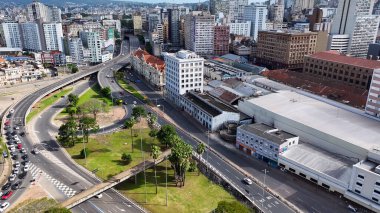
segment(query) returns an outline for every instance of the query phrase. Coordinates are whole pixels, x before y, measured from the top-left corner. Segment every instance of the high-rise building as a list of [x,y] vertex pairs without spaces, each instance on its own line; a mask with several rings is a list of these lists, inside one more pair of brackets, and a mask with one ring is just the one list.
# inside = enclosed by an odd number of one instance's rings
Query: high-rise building
[[215,17],[209,13],[197,11],[193,11],[193,12],[185,16],[185,27],[184,31],[185,41],[185,48],[189,50],[193,51],[197,54],[202,55],[212,55],[214,46],[213,42],[214,38],[214,33]]
[[[368,50],[369,44],[374,43],[376,38],[378,28],[380,20],[380,16],[376,16],[372,15],[374,0],[341,0],[339,3],[338,9],[333,21],[330,38],[330,44],[336,43],[335,39],[337,35],[347,35],[349,39],[347,50],[347,54],[358,57],[366,57]],[[332,50],[331,45],[329,48]]]
[[170,44],[171,42],[173,46],[180,46],[180,13],[178,7],[179,6],[173,6],[173,8],[172,9],[168,9],[169,29],[169,38]]
[[88,32],[87,35],[87,42],[88,48],[90,52],[90,62],[94,63],[98,63],[102,62],[101,45],[101,41],[100,36],[98,32]]
[[293,12],[303,11],[305,9],[312,9],[314,6],[314,0],[295,0],[293,7]]
[[219,26],[215,26],[214,29],[214,55],[219,55],[217,56],[228,54],[229,52],[229,39],[230,35],[229,26],[225,26],[221,25]]
[[6,45],[9,48],[23,48],[22,42],[21,39],[21,35],[19,25],[17,22],[3,22],[2,24],[2,28]]
[[76,37],[74,38],[70,38],[68,42],[69,50],[70,55],[72,60],[72,63],[76,64],[80,64],[83,63],[84,56],[83,53],[83,46],[82,41],[80,38]]
[[247,37],[250,37],[251,33],[251,21],[245,21],[247,22],[235,23],[228,23],[229,28],[230,32],[230,34],[239,35]]
[[258,31],[265,30],[266,30],[266,24],[268,9],[267,11],[267,6],[262,4],[250,4],[252,5],[245,6],[244,9],[244,18],[243,16],[244,21],[250,21],[251,23],[251,29],[250,36],[254,38],[255,41],[257,38]]
[[48,15],[50,20],[48,21],[53,22],[62,22],[61,13],[61,9],[55,6],[51,6],[53,7],[48,7]]
[[283,0],[278,0],[277,2],[269,6],[269,20],[276,23],[281,23],[283,22],[284,14],[284,4]]
[[314,25],[317,23],[322,23],[323,14],[323,10],[319,8],[314,8],[313,11],[312,15],[310,15],[308,19],[309,19],[309,30],[312,31],[314,30]]
[[229,20],[230,23],[235,22],[239,22],[243,21],[244,8],[247,4],[248,6],[248,0],[230,0],[229,3],[229,12],[228,16]]
[[149,14],[148,19],[149,32],[153,32],[155,29],[157,25],[158,24],[162,21],[160,21],[160,16],[157,14]]
[[49,8],[45,5],[37,0],[33,0],[33,2],[32,3],[27,5],[27,12],[29,21],[34,21],[39,19],[43,21],[43,22],[47,22],[50,21],[49,16]]
[[22,36],[23,45],[25,50],[36,52],[44,50],[42,48],[41,38],[38,24],[33,22],[28,22],[26,23],[21,23],[20,25]]
[[63,37],[62,24],[60,23],[44,23],[43,26],[44,36],[46,44],[46,50],[50,51],[53,50],[58,50],[62,52],[64,51],[63,48]]
[[142,18],[140,14],[137,14],[132,16],[133,21],[133,25],[134,33],[135,35],[143,33],[142,32]]
[[261,64],[273,69],[284,68],[288,68],[299,69],[303,67],[304,56],[315,53],[316,46],[317,40],[317,33],[311,32],[305,33],[294,31],[285,31],[276,30],[272,31],[259,31],[258,36],[257,44],[256,63]]
[[165,90],[166,88],[165,96],[171,101],[180,107],[181,96],[190,91],[196,91],[203,92],[203,85],[204,63],[204,59],[195,53],[188,50],[182,50],[176,53],[164,53],[165,65],[165,83],[166,81]]
[[380,69],[376,69],[373,74],[371,83],[369,91],[366,105],[365,109],[366,113],[380,118]]
[[210,0],[210,12],[211,14],[216,16],[220,14],[221,13],[225,16],[226,16],[230,13],[228,13],[229,9],[229,0]]

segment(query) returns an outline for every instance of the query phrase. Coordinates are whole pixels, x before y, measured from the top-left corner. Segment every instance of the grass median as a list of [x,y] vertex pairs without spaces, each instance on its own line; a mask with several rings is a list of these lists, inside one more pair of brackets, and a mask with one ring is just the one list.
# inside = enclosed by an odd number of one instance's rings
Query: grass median
[[143,101],[147,101],[147,97],[144,96],[137,91],[134,87],[130,85],[123,79],[117,76],[115,77],[117,77],[117,81],[120,86],[125,90],[130,93],[137,98]]
[[[147,182],[146,187],[146,203],[145,200],[144,173],[137,174],[137,185],[132,178],[116,186],[116,189],[139,203],[145,208],[154,213],[166,212],[167,213],[175,213],[212,212],[217,206],[219,201],[234,201],[236,199],[221,187],[213,183],[202,174],[198,175],[198,172],[187,172],[185,186],[180,188],[175,186],[174,177],[174,172],[169,163],[164,161],[157,165],[158,193],[155,193],[155,185],[154,172],[153,168],[146,170],[146,178]],[[168,206],[166,206],[166,180],[165,170],[167,165],[168,169]]]
[[45,109],[60,99],[61,97],[66,95],[71,92],[73,88],[72,87],[70,88],[66,88],[57,92],[52,93],[47,96],[43,98],[33,106],[29,114],[27,115],[26,120],[27,123],[31,120],[38,114],[40,113]]
[[[103,179],[107,179],[128,169],[142,162],[145,156],[145,160],[150,158],[151,144],[160,145],[158,141],[150,137],[149,134],[150,129],[141,129],[141,134],[139,130],[135,129],[133,134],[134,146],[134,152],[132,152],[132,144],[131,146],[132,139],[130,136],[130,130],[124,130],[104,135],[91,136],[89,142],[85,144],[86,148],[90,150],[90,154],[87,156],[87,160],[80,158],[80,152],[83,148],[83,143],[77,143],[74,147],[66,148],[69,153],[75,161],[86,168],[91,171],[97,170],[97,176]],[[131,154],[132,158],[132,162],[127,165],[120,159],[123,153]],[[145,152],[143,156],[141,150]]]

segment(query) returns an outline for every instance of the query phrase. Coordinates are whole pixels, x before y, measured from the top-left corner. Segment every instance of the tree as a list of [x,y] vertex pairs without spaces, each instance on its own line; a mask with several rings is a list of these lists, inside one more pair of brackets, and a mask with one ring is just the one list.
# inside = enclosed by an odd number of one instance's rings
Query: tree
[[158,185],[157,181],[156,166],[156,161],[159,156],[161,153],[160,147],[156,146],[157,145],[152,145],[151,152],[151,156],[153,157],[154,161],[154,167],[155,177],[156,193],[157,195]]
[[61,207],[53,207],[45,211],[43,212],[45,213],[71,213],[71,211],[69,209]]
[[177,134],[175,128],[171,125],[163,125],[159,131],[158,130],[157,136],[158,140],[163,144],[165,144],[168,148],[169,143],[169,139],[172,135],[176,135]]
[[145,109],[141,106],[137,106],[133,108],[132,111],[132,116],[133,116],[138,119],[142,117],[146,117],[147,114]]
[[77,130],[78,126],[77,123],[74,118],[69,118],[69,119],[67,122],[60,126],[59,130],[58,131],[58,135],[57,139],[60,144],[64,147],[70,147],[74,146],[74,145],[77,140]]
[[157,136],[158,131],[156,129],[152,129],[149,133],[149,136],[153,138]]
[[67,107],[66,108],[66,112],[69,113],[70,117],[73,117],[75,113],[76,114],[78,112],[78,108],[74,106],[69,106]]
[[108,112],[109,108],[108,105],[104,102],[97,99],[91,99],[87,101],[80,106],[82,112],[85,113],[89,113],[93,114],[95,120],[98,113],[104,112]]
[[252,211],[246,206],[237,201],[233,201],[229,202],[225,201],[220,201],[218,204],[217,208],[213,211],[216,213],[233,213],[237,212],[242,213],[251,213]]
[[78,67],[76,66],[72,66],[71,71],[73,73],[75,73],[79,71]]
[[71,93],[71,94],[68,95],[68,102],[69,106],[75,106],[73,107],[77,106],[79,99],[80,98],[76,95]]
[[101,94],[106,97],[111,97],[111,91],[110,87],[105,87],[101,89]]
[[[199,155],[200,159],[202,159],[202,154],[205,152],[206,148],[205,144],[203,143],[199,143],[196,149],[196,151]],[[200,175],[199,171],[198,174],[199,175]]]
[[157,115],[153,114],[149,114],[148,119],[148,124],[152,129],[154,128],[156,123],[158,119]]
[[153,55],[153,50],[152,46],[150,42],[147,42],[145,45],[145,50],[152,55]]
[[124,125],[126,126],[124,127],[131,130],[131,135],[130,133],[132,141],[131,145],[132,147],[132,152],[134,151],[133,140],[133,127],[136,123],[136,121],[134,117],[133,116],[131,117],[126,120]]
[[81,150],[80,153],[81,158],[84,159],[89,156],[90,152],[91,151],[87,148],[85,148]]
[[169,162],[170,160],[173,169],[174,169],[176,184],[180,183],[179,184],[180,187],[184,186],[185,184],[186,171],[187,171],[192,154],[192,146],[186,143],[181,140],[172,147],[171,153],[169,157]]
[[120,34],[119,31],[115,30],[114,33],[115,38],[118,39],[120,38]]
[[132,162],[132,158],[131,154],[123,153],[121,157],[121,158],[127,166],[129,164]]
[[89,136],[90,132],[95,132],[99,130],[99,127],[95,119],[96,118],[86,117],[87,116],[83,117],[79,120],[79,125],[80,127],[83,132],[83,136],[87,143],[88,143],[89,139]]

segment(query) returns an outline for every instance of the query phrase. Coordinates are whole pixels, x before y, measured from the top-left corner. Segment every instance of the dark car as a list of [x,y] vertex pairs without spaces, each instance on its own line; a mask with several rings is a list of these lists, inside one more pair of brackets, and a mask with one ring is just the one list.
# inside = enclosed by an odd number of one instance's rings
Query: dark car
[[20,188],[22,184],[22,181],[17,181],[16,183],[12,185],[11,189],[14,190],[16,190]]
[[11,182],[8,182],[4,185],[3,185],[1,189],[4,190],[8,190],[11,186],[12,185]]
[[24,160],[28,160],[29,158],[27,154],[26,154],[22,156],[23,161]]
[[6,158],[8,157],[8,153],[5,151],[3,151],[3,157]]
[[27,173],[28,172],[21,172],[23,173],[19,174],[18,178],[20,179],[24,179],[26,177]]
[[25,133],[23,132],[22,131],[19,135],[23,137],[25,136]]
[[12,157],[13,160],[17,160],[18,159],[18,155],[16,154],[15,153]]
[[21,163],[24,165],[25,165],[31,162],[28,160],[26,160]]

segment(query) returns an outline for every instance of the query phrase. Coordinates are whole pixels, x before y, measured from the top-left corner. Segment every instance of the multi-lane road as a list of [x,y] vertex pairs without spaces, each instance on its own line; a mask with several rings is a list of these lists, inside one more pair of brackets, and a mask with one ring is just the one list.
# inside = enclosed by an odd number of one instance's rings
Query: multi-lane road
[[[124,66],[128,57],[129,49],[128,42],[122,42],[121,54],[110,61],[90,68],[85,71],[80,72],[53,84],[39,90],[33,94],[26,97],[13,106],[14,112],[9,119],[12,130],[16,125],[20,127],[19,132],[27,132],[26,136],[21,138],[22,143],[28,154],[31,168],[20,189],[16,190],[8,202],[13,203],[24,193],[31,183],[32,179],[40,180],[38,184],[45,184],[42,186],[50,195],[58,200],[63,200],[77,192],[84,189],[93,184],[99,182],[99,180],[76,166],[63,152],[50,133],[54,133],[54,127],[49,124],[52,115],[64,105],[66,100],[63,98],[51,108],[40,115],[35,124],[34,128],[28,130],[25,126],[25,118],[31,106],[39,99],[45,95],[63,86],[96,72],[108,69],[116,64]],[[89,200],[74,208],[72,212],[119,212],[123,211],[132,212],[141,212],[141,209],[131,202],[120,195],[112,189],[107,191],[101,199],[94,198]],[[76,87],[73,93],[80,93],[89,87],[87,82]],[[31,149],[37,148],[42,152],[37,155],[31,154]],[[41,142],[36,145],[32,141],[36,141]],[[35,140],[32,139],[36,136]]]

